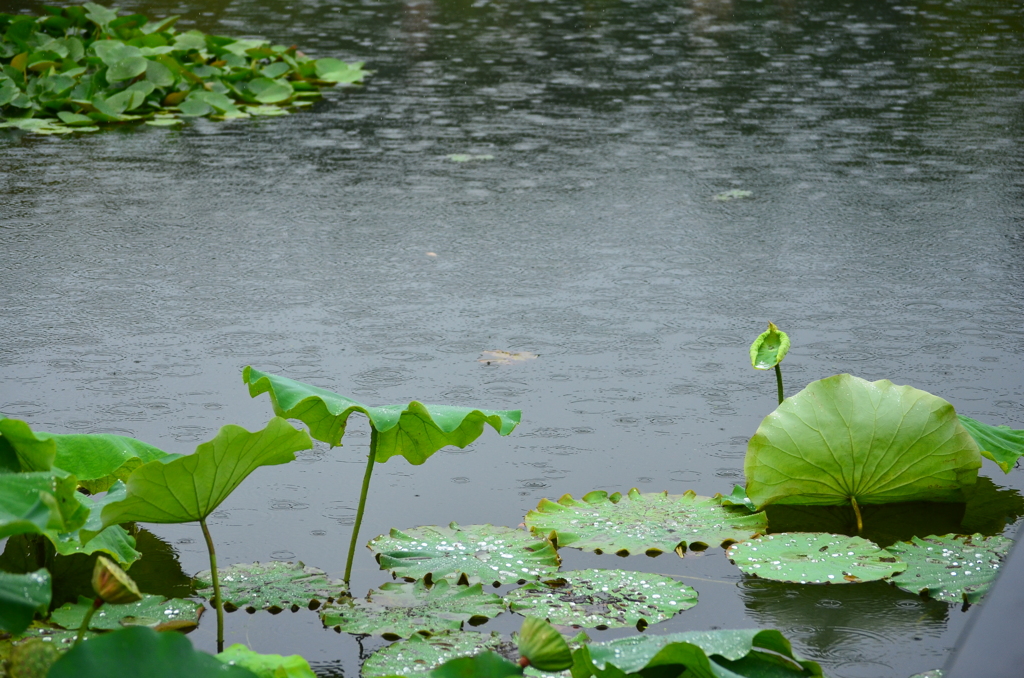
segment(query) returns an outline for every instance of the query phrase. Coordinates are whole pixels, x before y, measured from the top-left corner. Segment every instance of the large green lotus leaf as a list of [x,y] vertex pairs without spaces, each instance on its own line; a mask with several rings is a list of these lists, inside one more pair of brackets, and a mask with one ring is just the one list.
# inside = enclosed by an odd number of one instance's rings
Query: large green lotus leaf
[[974,484],[982,460],[978,446],[960,423],[952,406],[941,398],[909,386],[897,386],[886,380],[870,382],[845,373],[810,383],[803,391],[787,399],[764,420],[749,443],[744,466],[747,494],[759,508],[772,503],[825,505],[849,503],[870,504],[919,500],[932,501],[965,501],[964,489]]
[[951,534],[942,536],[914,537],[912,541],[897,543],[885,549],[907,563],[907,569],[893,576],[892,580],[898,587],[911,593],[924,594],[941,601],[953,603],[967,602],[976,603],[982,598],[997,575],[1001,564],[1012,546],[1013,540],[1000,536],[985,537],[979,534],[968,536]]
[[18,460],[21,472],[42,472],[51,470],[56,456],[56,446],[55,442],[42,438],[32,431],[29,425],[23,421],[0,416],[0,442],[6,443],[5,447],[13,451]]
[[500,655],[493,652],[487,652],[477,655],[449,660],[429,673],[430,678],[505,678],[524,675],[523,668],[511,662]]
[[[788,640],[779,631],[750,629],[746,630],[721,630],[702,632],[685,632],[672,634],[635,636],[585,646],[576,652],[594,675],[600,678],[619,678],[659,667],[684,667],[686,676],[696,678],[734,678],[738,676],[782,678],[786,676],[823,677],[821,667],[815,662],[802,660],[794,654]],[[678,675],[678,673],[658,673],[654,675]]]
[[48,678],[109,678],[113,676],[144,676],[148,678],[240,678],[255,678],[255,674],[243,667],[228,665],[207,654],[194,650],[189,640],[180,633],[160,633],[146,627],[134,626],[90,639],[73,648],[55,663],[48,674]]
[[[278,612],[287,609],[297,610],[300,606],[315,610],[322,604],[346,596],[345,583],[339,580],[329,580],[324,571],[299,563],[273,561],[266,563],[240,564],[218,569],[222,599],[225,610],[229,612],[242,608],[252,612],[260,609]],[[198,595],[212,599],[213,587],[210,569],[196,574],[195,581]]]
[[368,547],[376,553],[381,569],[391,570],[395,575],[412,579],[428,577],[430,581],[448,576],[465,574],[470,582],[481,582],[489,584],[509,584],[546,577],[557,571],[561,560],[549,539],[521,530],[500,526],[484,525],[462,526],[452,522],[448,527],[434,526],[417,527],[407,531],[391,530],[389,535],[381,535],[370,541]]
[[72,479],[60,478],[49,472],[0,474],[0,538],[27,533],[41,534],[48,530],[60,531],[77,529],[85,522],[87,515],[76,498],[76,482]]
[[1024,455],[1024,430],[1015,430],[1005,426],[991,426],[959,414],[958,419],[975,441],[981,450],[982,455],[994,461],[1005,473],[1009,473],[1020,457]]
[[650,624],[662,621],[697,604],[697,593],[690,587],[663,575],[617,570],[584,570],[560,572],[557,579],[529,583],[506,594],[505,599],[512,611],[547,618],[552,624],[592,628],[610,628],[636,626],[641,630]]
[[193,454],[168,460],[164,458],[149,462],[133,471],[126,484],[128,494],[124,500],[107,505],[102,512],[103,525],[134,521],[165,523],[182,523],[204,519],[217,508],[248,475],[261,466],[282,464],[294,460],[294,452],[313,447],[307,434],[294,428],[283,419],[275,416],[262,431],[251,432],[234,425],[224,426],[213,440],[199,445]]
[[490,425],[501,435],[507,435],[520,423],[521,411],[496,411],[439,405],[425,405],[413,400],[406,406],[400,405],[369,407],[333,392],[286,378],[261,372],[248,366],[243,371],[243,380],[247,383],[251,397],[269,392],[275,414],[283,417],[299,419],[307,425],[313,438],[337,447],[341,442],[349,416],[353,411],[367,415],[377,435],[376,461],[382,462],[394,456],[402,456],[415,466],[424,463],[434,452],[448,445],[464,448],[481,435],[485,423]]
[[908,566],[889,552],[860,537],[822,533],[778,533],[731,545],[726,556],[744,572],[767,579],[787,582],[844,584],[884,579],[904,570]]
[[50,603],[52,594],[50,573],[44,568],[25,574],[16,574],[0,571],[0,628],[12,634],[20,634],[29,626],[36,612],[45,612]]
[[682,495],[669,495],[665,493],[640,493],[635,487],[624,497],[617,493],[610,495],[602,491],[590,492],[579,501],[566,494],[556,503],[544,498],[526,517],[526,525],[532,530],[551,537],[559,546],[570,546],[599,553],[607,551],[622,555],[641,553],[652,555],[675,550],[681,555],[687,547],[717,545],[750,538],[768,529],[764,513],[754,513],[741,506],[723,506],[721,497],[701,497],[690,491]]
[[227,664],[241,666],[253,672],[260,678],[316,678],[316,674],[312,670],[307,660],[299,655],[284,656],[277,654],[261,654],[253,651],[241,644],[234,644],[214,656],[219,660]]
[[425,673],[452,659],[477,655],[487,651],[496,651],[503,646],[502,636],[499,632],[484,633],[469,631],[448,631],[428,636],[413,634],[408,640],[399,640],[375,652],[361,665],[361,678],[379,678],[385,676],[408,676]]
[[427,635],[441,631],[460,629],[465,621],[475,625],[504,611],[504,604],[498,595],[483,592],[481,583],[468,586],[453,584],[441,578],[428,588],[423,579],[412,583],[390,582],[383,585],[376,591],[371,590],[366,600],[343,600],[325,605],[319,613],[325,626],[352,633],[379,634],[389,639],[406,638],[416,633]]
[[[168,627],[176,629],[191,629],[197,627],[203,605],[194,601],[177,599],[169,600],[162,596],[143,594],[142,600],[127,604],[105,604],[95,613],[90,621],[89,628],[95,630],[113,630],[127,626]],[[52,623],[67,629],[79,629],[93,602],[92,598],[81,596],[76,604],[66,604],[52,612],[50,619]]]

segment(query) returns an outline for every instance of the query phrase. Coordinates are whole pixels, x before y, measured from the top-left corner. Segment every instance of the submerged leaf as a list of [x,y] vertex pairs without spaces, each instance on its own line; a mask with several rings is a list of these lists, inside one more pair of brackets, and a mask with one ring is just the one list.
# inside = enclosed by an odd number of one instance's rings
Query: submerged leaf
[[[300,607],[315,609],[325,602],[329,602],[346,595],[345,583],[339,580],[329,580],[325,571],[299,563],[281,562],[276,561],[266,563],[240,564],[218,569],[222,600],[226,611],[244,608],[250,612],[260,609],[276,612],[286,609],[296,610]],[[196,594],[212,600],[213,587],[209,569],[195,575]]]
[[511,352],[500,350],[489,350],[481,352],[481,357],[476,361],[488,365],[507,365],[516,364],[536,359],[539,355],[528,352]]
[[641,630],[651,624],[665,620],[697,604],[697,594],[692,588],[663,575],[616,570],[589,570],[560,572],[557,579],[529,583],[508,593],[505,597],[512,611],[546,618],[553,624],[591,628],[636,626]]
[[754,513],[741,506],[723,506],[721,497],[701,497],[690,491],[682,495],[669,495],[665,493],[641,493],[634,488],[625,497],[600,491],[591,492],[578,501],[566,494],[555,503],[545,498],[526,517],[526,525],[532,530],[544,535],[553,535],[558,546],[571,546],[600,553],[607,551],[621,555],[643,553],[654,555],[669,551],[712,546],[747,539],[765,531],[768,524],[763,513]]
[[561,559],[548,539],[521,530],[500,526],[485,525],[461,526],[452,522],[448,527],[428,526],[402,531],[393,528],[388,536],[382,535],[370,541],[368,547],[376,553],[381,569],[390,570],[398,576],[416,579],[429,575],[433,579],[465,574],[471,583],[480,582],[491,584],[509,584],[548,576],[557,571]]
[[762,578],[786,582],[826,584],[856,583],[887,578],[906,569],[907,565],[889,552],[860,537],[820,533],[778,533],[731,545],[726,556],[743,571]]
[[320,616],[325,626],[352,633],[380,634],[389,639],[406,638],[416,633],[427,635],[441,631],[460,629],[466,620],[471,624],[481,623],[505,610],[502,599],[495,594],[483,592],[481,584],[466,586],[454,584],[441,578],[429,589],[422,579],[413,583],[390,582],[381,586],[379,591],[371,590],[366,600],[344,600],[326,605],[321,609]]
[[1005,426],[991,426],[965,416],[959,415],[959,420],[978,445],[983,456],[992,460],[1006,473],[1010,472],[1020,457],[1024,455],[1024,430],[1015,430]]
[[930,536],[923,538],[914,537],[912,541],[895,544],[885,549],[907,563],[906,570],[893,576],[892,582],[905,591],[928,596],[949,603],[976,603],[982,598],[996,577],[1002,563],[1013,544],[1013,540],[1000,536],[985,537],[976,534],[971,536],[957,535]]
[[428,672],[449,660],[477,655],[487,651],[497,651],[503,644],[502,635],[496,631],[488,634],[471,631],[447,631],[429,636],[414,634],[407,640],[399,640],[374,652],[361,666],[361,678],[380,678],[384,676],[409,676]]
[[952,406],[941,398],[909,386],[897,386],[886,380],[869,382],[845,373],[810,383],[803,391],[789,398],[763,421],[748,445],[744,468],[747,480],[746,493],[759,508],[771,503],[831,505],[856,502],[866,504],[908,501],[965,501],[964,489],[974,484],[982,461],[977,445],[958,420]]
[[488,424],[502,435],[507,435],[519,424],[521,411],[496,411],[441,405],[425,405],[414,400],[406,406],[400,405],[369,407],[333,392],[283,377],[260,372],[248,366],[243,370],[243,379],[248,385],[251,397],[269,392],[275,413],[283,417],[300,419],[309,427],[312,437],[335,446],[340,444],[350,413],[360,412],[366,415],[377,434],[376,461],[382,462],[394,456],[402,456],[415,465],[424,463],[434,452],[448,445],[464,448],[481,435],[484,425]]

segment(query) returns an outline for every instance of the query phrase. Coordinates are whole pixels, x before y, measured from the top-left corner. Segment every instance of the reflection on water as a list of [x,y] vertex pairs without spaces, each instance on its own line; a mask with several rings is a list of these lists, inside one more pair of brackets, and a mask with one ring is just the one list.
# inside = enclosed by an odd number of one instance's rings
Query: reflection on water
[[[486,436],[459,454],[439,454],[419,468],[398,460],[379,466],[363,529],[367,537],[420,524],[518,524],[540,498],[607,490],[727,492],[742,476],[744,444],[775,403],[775,382],[748,367],[746,348],[770,318],[794,339],[786,365],[787,392],[839,371],[914,385],[943,396],[968,416],[1021,428],[1024,296],[1020,65],[1024,56],[1024,15],[1017,3],[987,0],[972,3],[808,0],[546,0],[265,0],[261,2],[124,0],[118,6],[155,15],[182,14],[181,27],[232,35],[261,35],[312,54],[364,61],[376,72],[363,89],[333,89],[310,111],[275,120],[196,121],[179,130],[129,126],[74,138],[41,138],[0,131],[0,409],[53,432],[126,431],[171,452],[189,452],[228,422],[259,429],[271,414],[265,401],[250,401],[238,375],[245,364],[330,388],[372,405],[418,400],[524,411],[523,425],[509,438]],[[345,447],[311,453],[301,463],[257,471],[227,503],[211,530],[226,565],[291,555],[339,577],[368,443],[365,423],[352,420]],[[807,588],[801,611],[834,616],[829,599],[858,611],[851,617],[785,621],[785,610],[700,589],[731,586],[692,582],[715,610],[650,628],[671,631],[700,624],[813,626],[796,638],[802,651],[823,658],[831,675],[899,677],[937,666],[969,614],[925,606],[927,632],[916,642],[904,620],[902,653],[886,638],[834,629],[873,629],[870,599],[899,621],[911,618],[883,586],[860,590]],[[356,675],[361,648],[346,637],[255,615],[229,617],[229,639],[269,653],[298,653]],[[990,467],[989,509],[919,511],[922,529],[997,532],[1022,514],[1020,470],[1005,476]],[[197,527],[154,527],[176,550],[188,574],[209,567]],[[662,566],[726,583],[738,573],[717,551]],[[353,589],[364,591],[389,578],[363,553],[353,574]],[[476,362],[483,351],[538,353],[523,364],[489,367]],[[191,635],[199,647],[213,647],[208,623]],[[7,0],[8,11],[37,10],[33,0]],[[722,203],[713,197],[736,188],[752,196]],[[455,163],[452,154],[494,157]],[[849,528],[837,509],[835,529]]]

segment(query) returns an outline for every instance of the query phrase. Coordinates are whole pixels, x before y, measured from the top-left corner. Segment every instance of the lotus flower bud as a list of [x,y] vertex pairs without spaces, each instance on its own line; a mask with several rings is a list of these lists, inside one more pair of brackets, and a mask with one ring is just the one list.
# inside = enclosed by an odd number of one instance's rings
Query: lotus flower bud
[[96,595],[106,603],[111,604],[126,604],[139,601],[143,598],[135,582],[117,565],[103,556],[99,556],[95,565],[92,580],[92,585]]

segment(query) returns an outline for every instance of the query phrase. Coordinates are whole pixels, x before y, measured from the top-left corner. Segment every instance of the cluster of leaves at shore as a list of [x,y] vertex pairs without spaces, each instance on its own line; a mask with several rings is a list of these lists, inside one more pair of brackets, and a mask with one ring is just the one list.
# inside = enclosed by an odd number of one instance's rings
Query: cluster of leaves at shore
[[152,21],[140,14],[119,17],[116,12],[90,2],[80,7],[46,8],[46,16],[0,14],[0,127],[13,127],[45,135],[97,131],[100,124],[140,121],[159,126],[175,125],[192,116],[222,119],[283,115],[293,108],[309,106],[325,86],[358,84],[366,75],[361,63],[350,64],[334,58],[310,59],[293,46],[271,45],[268,41],[207,35],[195,30],[178,33],[173,27],[179,16]]

